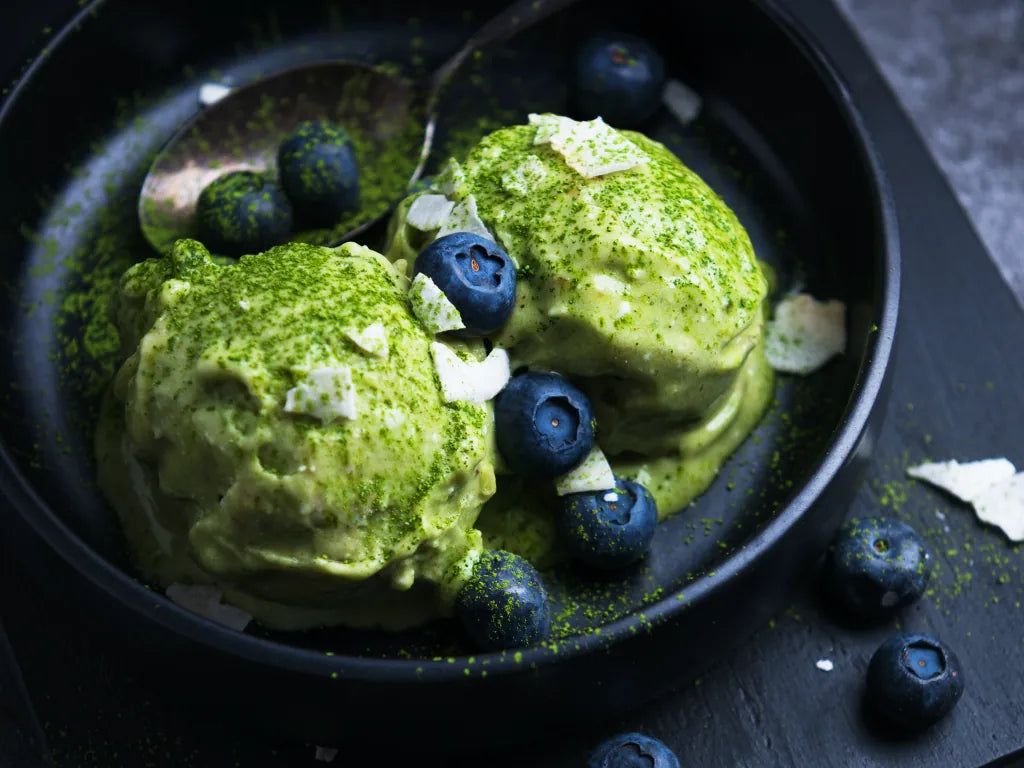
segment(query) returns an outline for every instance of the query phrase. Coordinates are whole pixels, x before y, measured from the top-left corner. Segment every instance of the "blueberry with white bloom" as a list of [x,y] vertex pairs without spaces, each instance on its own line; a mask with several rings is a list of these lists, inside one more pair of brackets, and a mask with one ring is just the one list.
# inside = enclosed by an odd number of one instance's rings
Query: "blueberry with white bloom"
[[658,519],[657,506],[649,490],[637,482],[616,478],[615,489],[568,494],[560,498],[560,507],[556,516],[556,523],[561,538],[574,559],[596,568],[610,570],[623,568],[639,560],[648,551]]
[[931,574],[931,555],[924,542],[912,527],[894,518],[873,517],[852,520],[842,527],[834,540],[828,563],[828,576],[833,593],[847,608],[863,617],[878,618],[888,616],[918,600],[923,595]]
[[921,633],[893,636],[879,647],[870,660],[867,673],[867,693],[869,701],[881,715],[894,724],[909,729],[923,728],[942,718],[955,706],[963,691],[964,681],[958,658],[945,644],[933,637]]
[[638,37],[624,34],[594,36],[585,41],[578,50],[572,62],[570,93],[576,115],[582,119],[592,119],[600,115],[608,123],[616,127],[635,125],[643,121],[655,111],[660,103],[665,79],[665,70],[662,58],[650,43]]
[[516,269],[509,255],[495,241],[467,232],[456,232],[434,240],[419,253],[414,263],[414,274],[423,273],[432,280],[458,310],[466,327],[451,334],[462,337],[481,337],[496,331],[506,322],[515,304],[516,288]]
[[214,253],[227,256],[259,253],[286,240],[292,227],[293,219],[292,206],[281,187],[265,175],[251,171],[234,171],[217,177],[201,191],[197,203],[197,224],[199,238]]
[[459,592],[456,601],[456,610],[466,630],[477,646],[484,650],[498,650],[531,646],[547,638],[550,628],[550,611],[547,595],[536,569],[525,559],[503,550],[492,550],[483,553],[473,568],[471,577]]
[[601,743],[588,758],[586,768],[680,768],[679,759],[663,742],[655,738],[641,733],[632,732],[615,735]]
[[558,374],[542,372],[529,372],[513,377],[495,400],[495,434],[500,455],[513,471],[526,477],[547,479],[562,475],[580,464],[594,445],[595,422],[590,401],[582,391]]
[[278,168],[282,186],[293,204],[298,218],[311,226],[332,226],[344,213],[357,209],[359,198],[359,178],[358,165],[351,138],[342,126],[326,121],[304,121],[282,140],[278,152]]

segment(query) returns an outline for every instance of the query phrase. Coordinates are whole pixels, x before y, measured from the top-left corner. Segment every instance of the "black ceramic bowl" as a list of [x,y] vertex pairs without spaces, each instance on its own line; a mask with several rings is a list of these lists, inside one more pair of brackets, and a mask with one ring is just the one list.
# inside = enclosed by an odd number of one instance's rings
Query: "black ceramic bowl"
[[[510,654],[468,655],[450,624],[399,637],[338,630],[298,634],[234,633],[180,609],[134,579],[112,513],[93,483],[91,436],[96,400],[115,358],[96,319],[110,274],[149,254],[135,223],[135,199],[152,153],[197,109],[196,87],[213,78],[237,83],[308,60],[337,56],[428,68],[443,59],[496,4],[476,4],[473,19],[454,3],[438,2],[418,20],[418,3],[335,4],[311,2],[283,7],[268,0],[93,2],[60,32],[11,91],[0,113],[0,144],[8,161],[0,183],[0,241],[3,284],[11,288],[3,304],[0,364],[3,380],[0,469],[3,535],[24,562],[93,632],[102,631],[142,672],[185,694],[190,710],[200,707],[317,743],[340,743],[357,733],[392,732],[405,744],[441,748],[532,738],[539,727],[609,718],[696,674],[768,619],[825,546],[861,476],[884,405],[886,370],[896,325],[899,267],[894,214],[881,168],[847,92],[823,55],[772,2],[666,3],[641,0],[611,10],[584,2],[478,62],[451,92],[437,158],[466,145],[483,127],[477,118],[521,123],[527,111],[563,111],[568,57],[576,40],[597,27],[622,28],[647,36],[665,55],[668,72],[701,92],[705,103],[697,123],[682,128],[662,109],[641,129],[672,147],[725,198],[748,229],[759,256],[775,266],[783,289],[800,280],[817,296],[843,299],[848,307],[848,353],[807,379],[780,379],[776,406],[698,502],[659,526],[647,564],[621,581],[603,584],[593,605],[617,602],[623,610],[568,616],[584,633],[557,645]],[[560,591],[586,602],[595,585],[563,571],[547,575]]]

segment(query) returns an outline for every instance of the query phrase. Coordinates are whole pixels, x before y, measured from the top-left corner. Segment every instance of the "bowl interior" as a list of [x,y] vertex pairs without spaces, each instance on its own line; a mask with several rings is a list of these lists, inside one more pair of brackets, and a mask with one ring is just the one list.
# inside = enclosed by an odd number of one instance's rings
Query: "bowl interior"
[[[105,306],[119,273],[132,263],[152,255],[137,229],[136,202],[142,180],[154,153],[198,107],[197,88],[208,80],[236,84],[303,62],[335,57],[389,64],[417,77],[445,59],[499,4],[477,4],[471,13],[456,3],[433,3],[429,15],[417,3],[339,4],[310,2],[283,9],[273,2],[110,1],[94,5],[28,76],[0,119],[0,146],[18,148],[0,185],[0,277],[9,290],[0,325],[0,372],[8,385],[0,402],[0,437],[19,469],[47,504],[30,514],[55,515],[86,545],[131,575],[121,535],[112,511],[95,486],[92,437],[96,406],[118,360]],[[725,199],[748,230],[758,256],[776,270],[780,292],[800,284],[818,297],[843,299],[848,305],[848,352],[808,378],[779,378],[775,405],[702,497],[659,526],[649,558],[624,578],[599,580],[564,567],[546,574],[561,632],[585,632],[664,598],[711,572],[753,537],[812,476],[841,426],[880,319],[885,273],[872,181],[843,112],[812,66],[760,12],[745,3],[697,4],[638,2],[614,11],[584,3],[480,58],[458,79],[444,106],[432,166],[465,151],[480,135],[501,125],[522,122],[530,111],[566,111],[566,68],[575,41],[600,28],[627,29],[649,37],[666,58],[667,71],[702,94],[703,108],[696,122],[683,127],[663,108],[640,129],[671,148]],[[336,629],[289,635],[250,629],[282,642],[352,655],[429,657],[467,652],[454,622],[397,635]],[[366,244],[379,246],[379,231],[368,233]]]

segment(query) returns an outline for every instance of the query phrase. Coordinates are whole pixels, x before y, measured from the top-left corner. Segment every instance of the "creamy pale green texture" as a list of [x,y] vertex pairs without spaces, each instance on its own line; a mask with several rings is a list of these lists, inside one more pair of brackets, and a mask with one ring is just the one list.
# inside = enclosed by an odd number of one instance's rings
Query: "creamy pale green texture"
[[[730,389],[747,354],[761,339],[763,322],[760,307],[768,288],[744,229],[720,197],[664,147],[636,133],[625,133],[651,160],[632,169],[589,180],[578,174],[548,145],[534,146],[535,126],[515,126],[490,134],[469,154],[456,176],[453,197],[475,196],[480,216],[519,267],[516,309],[493,343],[508,349],[516,364],[556,370],[577,379],[591,395],[597,412],[602,449],[613,455],[627,450],[656,456],[674,449],[682,435],[707,416]],[[400,221],[408,206],[402,206],[393,229],[388,257],[411,260],[431,236]]]
[[[744,229],[722,199],[662,145],[633,132],[622,132],[648,157],[648,163],[588,180],[572,169],[550,145],[534,145],[536,126],[514,126],[488,135],[461,164],[452,163],[428,193],[446,192],[453,201],[474,195],[480,218],[518,265],[517,304],[508,323],[493,338],[495,345],[507,348],[515,366],[556,370],[580,384],[591,397],[597,415],[598,441],[619,474],[640,478],[654,493],[662,517],[677,511],[707,487],[726,458],[756,424],[772,396],[772,376],[762,354],[763,302],[769,287]],[[553,497],[529,481],[500,479],[498,493],[478,520],[487,544],[512,549],[543,563],[557,556],[550,517]],[[410,262],[435,233],[418,230],[405,220],[414,195],[400,205],[391,223],[387,256]]]
[[[96,436],[102,486],[119,510],[142,571],[164,585],[177,580],[209,580],[224,584],[230,597],[268,623],[284,627],[326,623],[404,625],[445,611],[481,544],[473,524],[484,501],[494,492],[492,422],[489,405],[443,402],[428,346],[432,340],[410,313],[403,279],[380,254],[350,243],[335,250],[291,243],[222,267],[195,241],[179,241],[169,256],[135,265],[123,277],[116,312],[127,360],[118,373]],[[350,368],[357,411],[355,418],[328,421],[284,410],[288,391],[318,369]],[[370,354],[349,338],[377,322],[385,328],[389,355]]]

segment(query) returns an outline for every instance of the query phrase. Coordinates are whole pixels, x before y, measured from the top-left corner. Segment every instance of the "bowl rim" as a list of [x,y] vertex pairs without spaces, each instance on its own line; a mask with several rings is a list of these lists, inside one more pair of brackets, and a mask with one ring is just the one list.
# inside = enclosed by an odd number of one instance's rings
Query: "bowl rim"
[[[95,552],[55,514],[22,474],[4,443],[0,440],[0,496],[61,559],[98,590],[167,632],[221,653],[287,672],[313,676],[382,682],[441,682],[483,678],[465,676],[460,661],[488,665],[489,675],[500,676],[545,666],[607,647],[642,629],[646,631],[711,598],[719,586],[731,581],[784,538],[788,531],[805,515],[858,446],[878,395],[882,389],[895,338],[900,290],[900,249],[895,205],[879,153],[866,128],[864,119],[837,68],[803,24],[776,0],[750,0],[753,7],[768,17],[811,66],[838,108],[867,172],[872,208],[880,232],[875,241],[883,259],[873,267],[882,279],[875,324],[838,430],[802,487],[738,550],[727,557],[715,570],[664,596],[646,608],[602,626],[601,634],[578,635],[559,643],[439,659],[379,659],[371,657],[335,655],[229,629],[178,606]],[[78,10],[50,40],[50,50],[57,47],[106,0],[94,0]],[[39,56],[25,69],[0,106],[1,123],[46,57]]]

